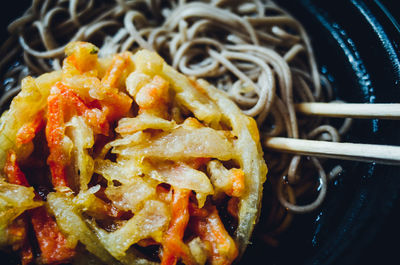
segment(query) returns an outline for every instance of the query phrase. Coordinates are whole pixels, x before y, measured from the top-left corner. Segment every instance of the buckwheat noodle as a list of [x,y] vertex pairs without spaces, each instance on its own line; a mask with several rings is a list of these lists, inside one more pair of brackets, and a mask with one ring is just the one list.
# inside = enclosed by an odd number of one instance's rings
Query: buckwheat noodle
[[[346,133],[351,123],[351,119],[346,119],[341,127],[337,129],[321,118],[297,117],[294,108],[295,102],[331,101],[333,92],[327,78],[319,74],[309,37],[301,24],[272,1],[254,0],[250,1],[232,0],[191,1],[131,0],[102,1],[98,0],[33,0],[31,7],[20,17],[9,25],[10,37],[0,49],[1,58],[0,69],[3,73],[4,86],[0,106],[4,109],[12,97],[18,92],[21,79],[27,75],[38,75],[60,67],[65,45],[71,41],[79,40],[90,41],[101,47],[100,52],[101,56],[138,48],[155,50],[177,69],[185,74],[206,79],[220,89],[225,91],[242,109],[245,114],[255,117],[263,136],[279,136],[340,142],[340,136]],[[269,198],[270,214],[265,223],[271,228],[265,239],[269,242],[275,242],[271,239],[286,229],[292,219],[292,213],[302,213],[315,210],[322,202],[326,194],[328,183],[340,173],[343,168],[336,166],[328,174],[317,157],[309,159],[297,155],[292,156],[264,151],[269,169],[269,184],[276,196]],[[314,201],[306,205],[296,203],[303,195],[318,192]]]

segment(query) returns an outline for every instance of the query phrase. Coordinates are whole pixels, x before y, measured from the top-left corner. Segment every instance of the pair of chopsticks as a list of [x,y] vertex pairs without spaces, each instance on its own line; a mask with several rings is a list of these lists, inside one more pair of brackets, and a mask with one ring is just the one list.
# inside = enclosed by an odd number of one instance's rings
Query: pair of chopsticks
[[[263,142],[264,146],[268,149],[282,152],[329,158],[367,162],[373,162],[390,165],[400,165],[400,146],[348,143],[329,142],[325,141],[299,139],[280,137],[268,137]],[[348,103],[301,103],[296,105],[296,111],[305,115],[345,118],[362,118],[400,120],[400,104],[395,103],[391,104],[374,104],[362,103],[358,104]]]

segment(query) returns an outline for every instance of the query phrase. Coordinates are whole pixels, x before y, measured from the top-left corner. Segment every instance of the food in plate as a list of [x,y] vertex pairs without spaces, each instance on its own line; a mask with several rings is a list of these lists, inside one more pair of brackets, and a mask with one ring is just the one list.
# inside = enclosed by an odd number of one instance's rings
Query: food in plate
[[258,128],[253,118],[247,116],[222,92],[203,80],[184,76],[168,65],[154,52],[142,49],[135,53],[125,52],[98,59],[98,47],[86,42],[72,42],[66,46],[62,69],[44,74],[36,78],[26,76],[21,85],[22,89],[0,119],[0,246],[20,252],[23,265],[33,261],[46,264],[102,262],[108,264],[175,264],[179,262],[186,264],[230,264],[242,255],[249,241],[261,207],[262,185],[265,180],[267,170],[259,140]]
[[[0,68],[3,72],[4,89],[0,102],[0,109],[8,108],[9,99],[19,92],[22,77],[29,75],[36,76],[55,70],[61,70],[65,46],[68,42],[77,40],[93,42],[100,47],[99,56],[105,58],[113,54],[142,48],[156,51],[177,71],[195,78],[203,78],[228,95],[245,114],[253,117],[258,125],[269,170],[264,196],[263,213],[257,235],[258,243],[284,248],[280,242],[291,242],[293,237],[298,237],[291,230],[285,233],[295,220],[294,214],[314,211],[320,207],[327,193],[328,185],[347,168],[340,165],[335,166],[318,158],[309,158],[299,153],[292,155],[272,151],[266,140],[270,137],[281,137],[320,140],[336,142],[343,138],[351,127],[352,119],[346,118],[342,124],[337,120],[328,119],[299,114],[295,104],[305,102],[330,102],[336,98],[335,83],[326,67],[318,67],[312,45],[313,38],[307,34],[308,29],[278,4],[271,0],[237,1],[192,0],[186,1],[171,0],[137,1],[120,0],[104,1],[83,0],[71,1],[40,1],[33,1],[31,6],[7,27],[10,35],[0,48]],[[20,149],[17,158],[24,154]],[[319,69],[325,73],[320,75]]]

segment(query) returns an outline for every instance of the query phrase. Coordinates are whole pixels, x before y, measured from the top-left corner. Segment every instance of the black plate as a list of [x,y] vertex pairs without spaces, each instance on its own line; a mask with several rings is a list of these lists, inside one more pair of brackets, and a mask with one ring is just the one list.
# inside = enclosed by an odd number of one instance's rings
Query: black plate
[[[396,245],[391,243],[390,239],[397,240],[400,233],[396,226],[400,219],[396,211],[400,210],[398,198],[400,187],[399,167],[386,166],[363,163],[343,162],[345,173],[334,183],[330,185],[327,199],[319,211],[303,216],[297,216],[293,225],[283,236],[279,248],[270,248],[255,237],[244,256],[241,264],[368,264],[372,261],[382,264],[393,263],[390,259],[395,257]],[[282,0],[276,1],[302,22],[310,35],[321,70],[327,74],[333,82],[337,97],[348,102],[364,102],[379,103],[400,102],[400,63],[399,58],[400,28],[395,19],[398,15],[395,5],[396,1],[348,0],[325,1],[321,0]],[[400,121],[364,120],[357,120],[352,129],[343,141],[365,143],[400,145]],[[15,8],[13,13],[8,9],[0,10],[2,21],[0,32],[4,37],[6,23],[21,12]],[[1,257],[1,264],[14,264],[8,257]]]
[[[254,264],[369,264],[375,261],[378,264],[393,264],[397,249],[397,239],[400,234],[397,221],[400,221],[398,196],[400,188],[399,167],[385,166],[373,164],[344,162],[345,172],[336,182],[330,185],[327,199],[319,211],[305,216],[297,216],[293,226],[284,235],[279,248],[267,247],[260,242],[255,241],[249,248],[241,264],[248,264],[248,260],[254,260]],[[399,26],[395,18],[397,14],[393,12],[395,4],[389,1],[347,0],[326,1],[320,0],[302,0],[298,1],[280,0],[280,4],[302,22],[311,37],[312,42],[320,68],[332,80],[338,98],[352,103],[381,103],[400,102],[400,70],[399,51],[400,37]],[[349,134],[343,140],[348,142],[400,145],[400,121],[356,120]]]

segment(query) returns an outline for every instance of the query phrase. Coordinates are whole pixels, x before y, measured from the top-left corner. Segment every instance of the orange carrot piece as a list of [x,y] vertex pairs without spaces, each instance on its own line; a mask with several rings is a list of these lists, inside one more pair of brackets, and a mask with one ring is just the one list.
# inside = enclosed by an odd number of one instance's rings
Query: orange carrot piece
[[229,195],[235,197],[240,197],[243,193],[245,189],[245,179],[244,172],[240,169],[234,168],[230,170],[233,178],[232,181],[232,188]]
[[67,187],[67,181],[66,177],[65,166],[68,162],[66,155],[63,149],[63,142],[65,130],[64,119],[64,115],[63,100],[60,94],[50,95],[48,98],[48,118],[46,128],[46,137],[50,152],[47,162],[50,168],[52,177],[52,182],[55,187]]
[[142,110],[146,110],[155,108],[158,109],[162,108],[166,108],[166,104],[168,101],[168,94],[169,82],[160,76],[159,75],[155,75],[152,80],[141,88],[135,96],[136,102]]
[[135,100],[139,108],[139,113],[148,113],[167,119],[169,115],[168,113],[169,93],[169,82],[160,76],[156,74],[151,81],[143,86],[139,90],[135,96]]
[[189,198],[191,191],[186,189],[174,189],[173,199],[172,204],[172,216],[169,228],[166,233],[162,243],[163,247],[163,250],[161,262],[162,265],[175,265],[180,257],[186,265],[195,264],[191,257],[188,247],[182,241],[184,234],[186,228],[189,220],[189,209],[188,211]]
[[70,89],[60,82],[55,85],[57,89],[56,94],[53,94],[48,97],[48,118],[46,128],[46,137],[50,151],[50,154],[48,158],[48,164],[52,173],[53,183],[54,187],[62,187],[68,186],[67,181],[65,167],[69,162],[63,149],[63,142],[65,131],[64,117],[71,112],[84,117],[89,124],[93,127],[95,132],[107,135],[109,130],[109,124],[103,112],[98,109],[92,109],[87,106],[83,100]]
[[72,42],[66,46],[65,52],[69,56],[64,59],[63,66],[63,70],[68,69],[72,72],[75,68],[80,74],[94,69],[97,63],[97,58],[98,48],[91,44],[80,41],[78,42]]
[[8,182],[12,184],[15,184],[24,186],[28,187],[30,186],[27,180],[25,175],[20,169],[17,163],[16,159],[16,155],[14,151],[13,150],[9,150],[7,156],[6,162],[5,164],[4,171],[7,177]]
[[195,233],[200,237],[202,241],[207,242],[211,247],[210,259],[210,263],[214,265],[228,265],[232,263],[236,258],[238,254],[238,249],[234,241],[228,233],[225,228],[220,218],[217,210],[215,206],[211,206],[209,211],[209,215],[204,218],[193,218],[192,224],[194,228]]
[[49,164],[52,177],[52,183],[54,187],[69,187],[67,180],[67,177],[65,165],[62,164],[56,161],[51,161]]
[[67,243],[65,236],[60,232],[56,222],[54,220],[48,213],[45,207],[41,207],[30,210],[32,221],[32,223],[35,233],[41,252],[41,256],[44,263],[49,264],[57,264],[64,263],[71,260],[75,253],[74,249],[70,248]]
[[[19,246],[13,245],[14,250],[20,249],[21,261],[23,265],[31,263],[33,260],[33,253],[32,248],[29,241],[27,232],[28,228],[28,220],[25,212],[23,214],[15,219],[8,229],[10,236],[14,238],[20,238],[16,240],[22,243]],[[28,187],[30,186],[27,180],[25,174],[21,170],[18,165],[16,159],[16,155],[13,150],[9,150],[5,164],[4,171],[7,177],[8,182],[12,184],[22,185]]]
[[106,97],[102,100],[100,102],[102,109],[106,116],[108,121],[112,121],[116,120],[120,118],[130,110],[133,100],[129,96],[122,92],[114,93],[110,92],[106,92]]
[[19,145],[25,144],[31,142],[39,131],[43,128],[45,124],[44,115],[43,111],[40,111],[34,116],[32,121],[25,124],[21,127],[17,133],[16,140],[16,144]]
[[105,115],[100,109],[92,108],[94,109],[89,108],[81,98],[75,93],[70,89],[60,82],[59,81],[56,85],[59,91],[61,96],[65,99],[67,99],[63,106],[64,110],[70,110],[77,113],[79,115],[84,117],[88,123],[92,126],[96,133],[100,133],[104,135],[108,135],[109,125]]
[[109,68],[107,69],[105,74],[101,81],[101,82],[104,86],[114,88],[118,87],[118,82],[123,72],[123,71],[127,66],[127,53],[123,53],[125,54],[118,54],[113,57],[113,60]]
[[121,54],[115,55],[111,64],[101,81],[103,87],[99,88],[103,91],[100,92],[101,96],[99,102],[101,108],[101,112],[90,111],[82,100],[78,100],[79,96],[75,95],[72,91],[61,84],[56,85],[61,90],[63,95],[70,100],[70,101],[75,107],[79,113],[79,115],[83,115],[92,126],[100,128],[99,132],[107,136],[108,129],[108,125],[107,121],[113,121],[119,118],[130,110],[133,99],[126,94],[118,91],[117,87],[124,70],[128,65],[128,61],[129,53],[125,53]]
[[[69,260],[74,254],[74,250],[68,247],[66,239],[63,234],[59,230],[57,224],[48,213],[45,207],[40,207],[29,210],[31,217],[33,227],[41,250],[44,263],[58,264]],[[19,222],[18,226],[11,226],[9,232],[21,238],[22,246],[21,245],[22,264],[29,264],[33,259],[32,249],[27,238],[27,225],[28,221],[25,214],[17,218],[22,218]],[[16,161],[16,155],[14,151],[10,150],[8,153],[4,170],[10,183],[29,187],[30,186],[24,174],[19,167]]]
[[108,121],[113,121],[119,118],[130,110],[133,99],[121,91],[118,90],[119,85],[118,83],[122,76],[124,71],[128,66],[130,53],[126,52],[127,53],[118,54],[114,56],[111,64],[107,69],[105,74],[101,80],[101,86],[97,92],[99,97],[97,97],[104,113]]

